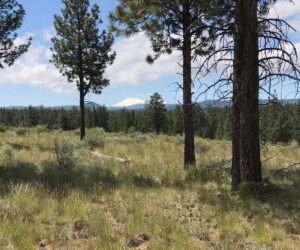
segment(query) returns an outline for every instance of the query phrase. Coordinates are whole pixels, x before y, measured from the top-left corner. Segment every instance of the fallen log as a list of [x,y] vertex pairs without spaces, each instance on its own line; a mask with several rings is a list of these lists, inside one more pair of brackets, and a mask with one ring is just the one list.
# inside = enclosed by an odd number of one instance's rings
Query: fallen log
[[130,161],[130,160],[126,158],[116,157],[115,157],[108,155],[95,151],[90,151],[91,154],[96,157],[102,160],[115,160],[120,163],[129,163]]

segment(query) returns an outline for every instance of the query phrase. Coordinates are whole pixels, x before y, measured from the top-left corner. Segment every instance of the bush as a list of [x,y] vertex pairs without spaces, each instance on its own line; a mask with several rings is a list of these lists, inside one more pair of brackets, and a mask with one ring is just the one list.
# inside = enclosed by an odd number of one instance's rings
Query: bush
[[[141,132],[137,131],[135,132],[130,134],[130,138],[135,140],[133,141],[137,143],[142,143],[146,141],[147,140],[147,136]],[[129,143],[127,143],[128,144],[132,143],[131,142],[130,140]],[[125,144],[126,144],[126,143],[123,143]]]
[[36,132],[40,134],[41,133],[45,133],[49,131],[47,125],[39,125],[35,127]]
[[22,136],[26,135],[29,131],[29,129],[27,128],[19,128],[16,130],[16,134],[20,136]]
[[71,169],[65,169],[61,168],[57,169],[54,163],[50,161],[45,161],[41,164],[43,165],[43,170],[41,176],[42,181],[46,183],[49,187],[54,188],[58,188],[61,190],[62,187],[69,186],[79,188],[86,191],[90,191],[92,187],[93,188],[108,189],[113,189],[118,185],[118,181],[116,176],[111,169],[106,168],[98,164],[87,165],[77,166]]
[[104,129],[100,128],[94,128],[89,130],[88,130],[87,134],[84,140],[87,146],[92,150],[93,150],[98,147],[104,147],[105,135],[105,133]]
[[142,174],[137,174],[139,175],[135,175],[133,181],[136,186],[139,187],[143,188],[152,187],[158,188],[162,186],[162,184],[163,184],[161,179],[157,177],[153,176],[146,176]]
[[243,183],[240,185],[239,192],[241,199],[247,199],[251,198],[253,199],[257,199],[261,201],[265,201],[268,197],[269,199],[272,194],[277,194],[281,191],[276,186],[267,179],[266,178],[261,182],[257,183],[253,182],[249,183]]
[[197,138],[196,141],[195,145],[196,147],[196,151],[200,153],[206,153],[209,149],[210,148],[209,144],[202,139],[201,138]]
[[6,128],[5,126],[1,125],[0,126],[0,133],[5,133],[7,129]]
[[74,135],[76,136],[80,136],[80,129],[77,129],[73,131]]
[[204,183],[209,182],[223,183],[227,181],[229,176],[229,170],[230,169],[226,168],[226,162],[222,161],[217,161],[219,162],[215,162],[203,163],[194,167],[190,169],[186,177],[186,180],[191,181],[200,181]]
[[130,127],[127,132],[128,134],[132,134],[136,132],[136,131],[135,127]]
[[15,159],[13,148],[9,145],[5,144],[7,145],[2,146],[0,152],[0,157],[1,163],[5,165],[5,166],[10,165],[14,162],[14,157]]
[[74,156],[74,146],[69,143],[63,140],[56,140],[55,143],[55,147],[54,147],[56,158],[57,167],[63,169],[70,169],[75,167],[76,165],[76,160]]

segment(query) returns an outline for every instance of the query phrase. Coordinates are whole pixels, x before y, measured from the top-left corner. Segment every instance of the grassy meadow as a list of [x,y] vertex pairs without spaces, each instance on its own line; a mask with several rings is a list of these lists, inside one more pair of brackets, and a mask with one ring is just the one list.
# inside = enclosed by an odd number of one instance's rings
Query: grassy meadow
[[[135,133],[125,134],[109,134],[97,129],[89,130],[87,138],[84,142],[80,142],[78,132],[48,131],[42,127],[30,129],[5,129],[1,132],[0,153],[0,249],[18,249],[22,250],[41,249],[142,249],[155,250],[172,249],[176,250],[195,249],[299,249],[300,243],[300,171],[297,167],[274,173],[278,169],[300,161],[300,147],[295,143],[284,145],[262,145],[262,153],[264,173],[264,184],[254,188],[250,185],[243,185],[239,193],[233,193],[230,189],[230,172],[231,142],[225,141],[211,140],[196,138],[197,168],[190,171],[183,171],[183,137]],[[147,236],[144,242],[135,246],[129,243],[141,234]]]

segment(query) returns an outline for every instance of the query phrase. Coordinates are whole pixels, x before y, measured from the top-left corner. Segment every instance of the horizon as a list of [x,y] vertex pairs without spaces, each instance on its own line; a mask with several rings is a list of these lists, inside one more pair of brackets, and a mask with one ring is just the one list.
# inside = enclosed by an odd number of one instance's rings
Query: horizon
[[[104,104],[100,104],[95,102],[90,102],[86,103],[86,106],[89,107],[93,105],[100,107],[105,107],[109,109],[117,110],[125,108],[131,109],[130,108],[134,109],[137,107],[141,107],[142,105],[146,105],[147,100],[138,99],[136,103],[131,103],[131,102],[133,98],[129,98],[113,105],[108,106]],[[79,108],[78,104],[46,106],[41,104],[42,105],[26,105],[28,106],[22,105],[21,105],[0,106],[0,109],[26,108],[31,107],[36,108],[40,108],[40,107],[53,109],[58,108],[74,107]],[[197,102],[196,103],[196,104],[201,105],[210,105],[218,107],[218,105],[218,104],[222,104],[219,107],[225,107],[228,103],[232,102],[230,98],[226,99],[222,99],[218,100],[209,99]],[[300,98],[290,98],[292,99],[287,99],[277,100],[280,102],[285,102],[285,104],[291,104],[298,103],[300,102]],[[277,99],[260,99],[261,103],[261,105],[265,105],[266,100],[267,101],[272,101]],[[168,103],[164,102],[166,107],[175,106],[179,104],[177,103]]]

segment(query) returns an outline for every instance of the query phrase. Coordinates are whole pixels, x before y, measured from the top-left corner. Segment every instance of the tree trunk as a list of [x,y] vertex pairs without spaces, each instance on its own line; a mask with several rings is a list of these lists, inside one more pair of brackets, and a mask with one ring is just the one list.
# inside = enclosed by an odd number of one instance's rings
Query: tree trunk
[[241,71],[240,64],[238,59],[242,58],[242,54],[243,50],[242,45],[240,41],[240,37],[238,34],[238,30],[233,31],[235,35],[234,39],[235,45],[234,55],[233,76],[233,85],[232,108],[232,167],[231,171],[232,177],[232,190],[237,191],[241,181],[240,170],[240,107],[239,84],[240,84],[239,80],[241,75]]
[[[232,167],[231,171],[232,177],[232,190],[235,191],[237,190],[241,181],[240,170],[240,117],[240,106],[239,101],[238,86],[236,80],[234,79],[233,87],[232,106]],[[238,74],[236,66],[234,66],[234,75]]]
[[[238,111],[233,120],[239,119],[239,123],[234,126],[239,126],[239,143],[237,143],[237,138],[234,137],[234,141],[235,145],[233,145],[234,150],[239,150],[240,182],[261,182],[261,174],[260,146],[259,131],[259,63],[258,40],[257,2],[257,0],[237,0],[236,25],[237,29],[236,34],[236,45],[235,49],[236,71],[235,79],[236,89],[239,91],[235,95],[238,99]],[[233,161],[237,160],[239,158],[235,158]],[[238,169],[238,165],[234,166]]]
[[85,104],[84,99],[85,95],[84,90],[84,84],[82,83],[80,83],[80,139],[83,140],[85,136]]
[[190,29],[190,7],[188,1],[183,8],[185,13],[183,19],[184,38],[183,45],[183,100],[184,122],[184,133],[185,137],[184,156],[184,164],[185,168],[188,168],[196,163],[195,155],[194,134],[193,114],[192,91],[192,68],[191,64],[192,58],[191,54],[192,54],[191,36]]

